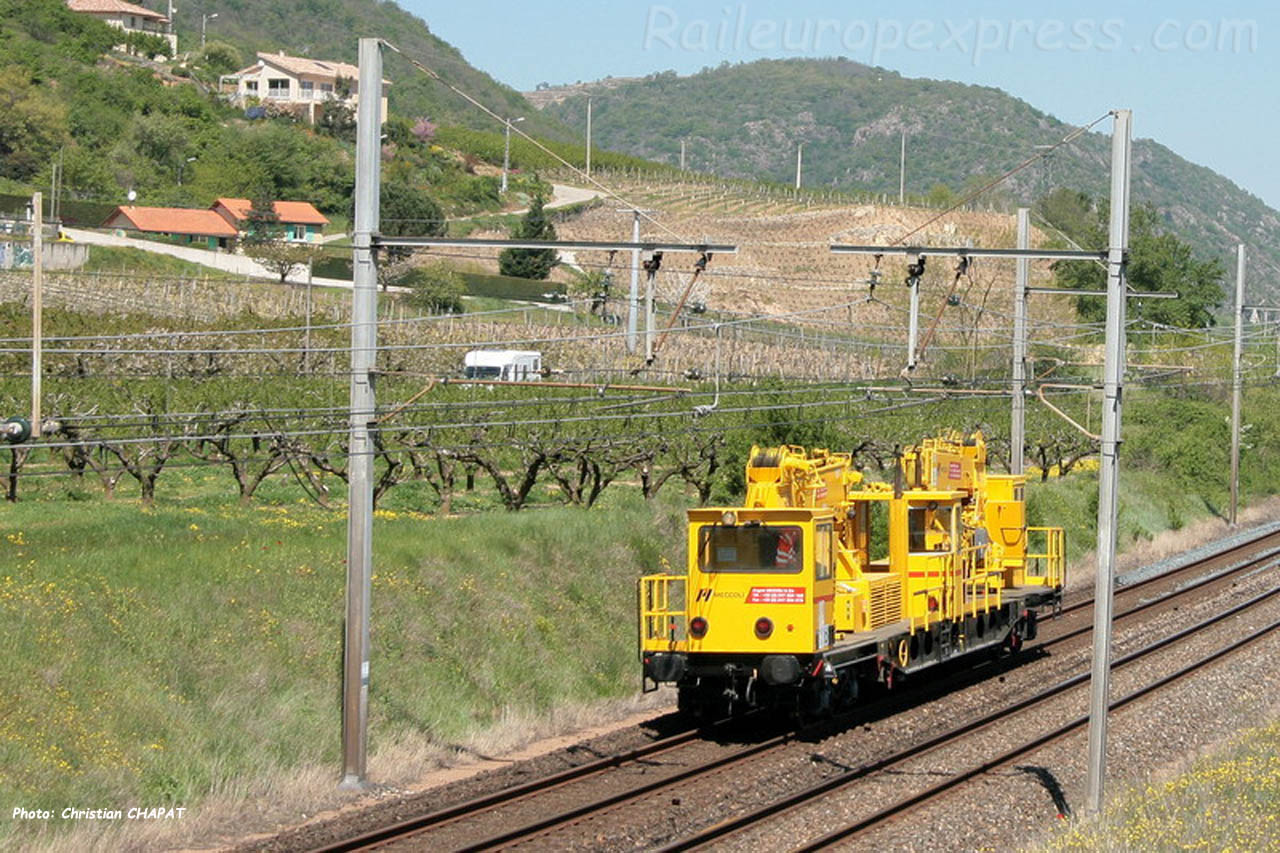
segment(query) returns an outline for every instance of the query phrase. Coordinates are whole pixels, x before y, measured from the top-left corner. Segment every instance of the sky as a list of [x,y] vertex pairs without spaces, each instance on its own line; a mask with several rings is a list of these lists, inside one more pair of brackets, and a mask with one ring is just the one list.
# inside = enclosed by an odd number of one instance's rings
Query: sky
[[459,49],[470,63],[515,89],[675,70],[683,76],[717,64],[768,58],[842,56],[903,74],[997,87],[1066,122],[1081,125],[1114,108],[1133,109],[1134,136],[1154,138],[1187,159],[1218,171],[1280,210],[1280,171],[1275,162],[1280,120],[1280,4],[1250,0],[1136,2],[1084,0],[1069,4],[983,0],[966,4],[950,2],[843,3],[796,0],[786,3],[673,0],[658,3],[480,0],[457,3],[399,0],[399,5],[427,21],[433,33]]

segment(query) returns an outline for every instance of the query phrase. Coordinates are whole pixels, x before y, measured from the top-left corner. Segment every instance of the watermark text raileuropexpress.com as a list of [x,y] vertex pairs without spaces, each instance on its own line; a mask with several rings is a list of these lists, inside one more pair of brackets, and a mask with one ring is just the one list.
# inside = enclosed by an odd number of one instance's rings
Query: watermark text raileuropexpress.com
[[896,51],[927,52],[963,57],[977,67],[987,57],[1024,50],[1111,53],[1122,51],[1166,53],[1178,52],[1257,53],[1260,27],[1256,20],[1239,18],[1162,19],[1139,29],[1122,18],[938,18],[780,17],[755,15],[745,3],[723,7],[717,16],[687,17],[671,6],[657,4],[649,6],[643,34],[644,49],[727,54],[749,51],[803,55],[844,55],[876,65]]

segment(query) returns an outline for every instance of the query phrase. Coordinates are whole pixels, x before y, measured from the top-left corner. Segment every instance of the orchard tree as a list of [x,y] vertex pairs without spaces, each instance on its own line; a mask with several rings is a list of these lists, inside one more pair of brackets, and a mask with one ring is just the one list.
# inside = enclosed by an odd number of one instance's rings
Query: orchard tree
[[281,237],[267,242],[255,242],[246,247],[246,252],[252,259],[266,268],[279,279],[280,283],[285,283],[295,269],[308,267],[315,260],[316,250],[308,244],[289,242]]
[[411,305],[427,310],[432,313],[463,313],[462,298],[466,290],[462,276],[453,268],[444,262],[436,262],[431,264],[414,268],[399,279],[398,284],[411,290],[408,301]]
[[[505,275],[544,281],[557,263],[557,252],[553,249],[511,249],[503,250],[499,256],[499,270]],[[556,233],[544,210],[544,202],[542,196],[537,196],[519,225],[513,230],[512,237],[518,240],[536,240],[551,241],[556,239]]]

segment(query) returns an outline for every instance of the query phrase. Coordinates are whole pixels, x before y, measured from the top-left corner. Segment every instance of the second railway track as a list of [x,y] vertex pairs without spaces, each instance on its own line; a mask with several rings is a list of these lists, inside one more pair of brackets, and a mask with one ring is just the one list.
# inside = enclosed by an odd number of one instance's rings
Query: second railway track
[[[732,728],[717,729],[719,741],[692,729],[639,747],[360,834],[310,848],[325,851],[376,849],[484,850],[518,846],[573,846],[569,838],[552,839],[562,828],[606,824],[603,815],[617,813],[622,806],[697,786],[700,777],[726,773],[757,758],[789,748],[807,750],[825,731],[821,728],[786,732],[745,743],[736,742]],[[1271,563],[1280,552],[1280,530],[1231,545],[1204,558],[1117,589],[1117,620],[1122,622],[1144,613],[1153,614],[1231,587]],[[925,690],[891,694],[865,710],[864,727],[925,699],[991,678],[1004,679],[999,670],[989,668],[955,672],[945,684],[936,684]],[[1089,599],[1070,602],[1062,611],[1060,619],[1042,623],[1042,641],[1027,650],[1033,655],[1088,634]],[[611,830],[584,837],[585,846],[607,846]],[[655,837],[639,846],[662,846]],[[706,820],[703,830],[719,821]]]

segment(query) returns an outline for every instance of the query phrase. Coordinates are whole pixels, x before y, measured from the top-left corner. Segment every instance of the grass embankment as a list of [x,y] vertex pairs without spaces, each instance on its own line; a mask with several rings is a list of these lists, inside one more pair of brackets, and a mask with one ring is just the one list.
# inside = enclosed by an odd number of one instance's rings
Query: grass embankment
[[183,277],[197,277],[213,279],[242,279],[244,276],[235,276],[222,270],[167,255],[126,246],[94,246],[90,246],[88,262],[77,271],[82,272],[117,273],[131,276],[156,275]]
[[1077,821],[1045,845],[1047,851],[1201,850],[1206,851],[1259,851],[1280,849],[1280,719],[1265,726],[1242,733],[1222,748],[1196,761],[1187,770],[1166,781],[1147,784],[1127,790],[1114,798],[1101,819]]
[[[124,808],[169,803],[191,807],[210,794],[240,791],[248,783],[316,763],[338,768],[341,640],[345,576],[345,517],[293,501],[246,507],[190,498],[145,513],[133,502],[21,503],[5,507],[0,582],[0,637],[10,664],[0,671],[0,814],[15,808]],[[663,544],[678,540],[679,507],[649,504],[621,490],[593,511],[557,509],[441,520],[405,511],[378,511],[372,623],[371,750],[403,740],[454,743],[504,717],[547,713],[562,702],[633,693],[636,686],[633,631],[634,577],[657,566]],[[0,822],[0,841],[8,845],[41,830],[40,821]]]
[[[337,768],[345,543],[345,516],[300,501],[301,491],[284,477],[265,482],[254,505],[241,507],[230,497],[225,471],[167,469],[161,504],[146,512],[133,501],[137,485],[123,481],[114,501],[58,477],[24,484],[21,502],[0,509],[0,641],[10,654],[0,675],[0,814],[23,808],[114,808],[171,803],[198,810],[201,803],[263,790],[305,768]],[[594,510],[549,507],[517,513],[484,512],[495,504],[487,488],[460,496],[455,505],[476,515],[443,519],[420,512],[435,505],[422,484],[407,483],[387,493],[376,521],[371,700],[371,756],[392,748],[462,744],[502,720],[552,716],[568,705],[635,692],[634,578],[666,559],[680,565],[682,494],[671,487],[652,505],[623,484],[607,490]],[[1175,466],[1136,465],[1145,446],[1136,428],[1121,493],[1121,547],[1146,549],[1149,536],[1213,513]],[[1097,476],[1088,471],[1029,487],[1031,521],[1067,526],[1073,559],[1093,548]],[[56,820],[0,823],[0,846],[70,827]],[[558,499],[548,485],[538,504]]]

